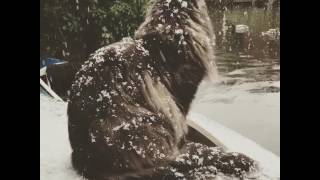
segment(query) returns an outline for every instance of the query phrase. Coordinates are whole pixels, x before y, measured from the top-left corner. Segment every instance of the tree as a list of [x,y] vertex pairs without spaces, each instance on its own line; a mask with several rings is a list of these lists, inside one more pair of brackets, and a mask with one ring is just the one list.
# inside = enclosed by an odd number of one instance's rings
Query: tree
[[47,57],[53,57],[71,61],[82,61],[86,60],[88,56],[100,47],[111,43],[117,41],[126,36],[132,36],[135,30],[143,20],[146,6],[149,0],[65,0],[40,0],[40,58]]

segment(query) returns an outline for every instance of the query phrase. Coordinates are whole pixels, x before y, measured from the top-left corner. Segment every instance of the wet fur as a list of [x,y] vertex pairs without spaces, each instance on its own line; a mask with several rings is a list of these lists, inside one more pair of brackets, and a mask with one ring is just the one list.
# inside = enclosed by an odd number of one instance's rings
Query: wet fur
[[[213,160],[207,158],[205,167],[211,167],[211,173],[223,172],[232,175],[242,176],[244,171],[248,173],[254,162],[241,154],[238,158],[240,163],[240,156],[246,163],[240,167],[241,173],[232,170],[230,163],[228,167],[220,168],[218,161],[228,163],[230,158],[237,159],[230,154],[225,153],[217,148],[212,148],[199,144],[186,142],[187,126],[185,120],[198,86],[204,76],[215,77],[215,66],[213,58],[212,39],[213,35],[211,25],[204,0],[167,1],[163,0],[156,0],[151,2],[145,20],[136,32],[134,39],[128,38],[100,49],[93,53],[77,74],[71,89],[70,100],[68,105],[69,129],[69,137],[72,149],[72,159],[73,167],[82,175],[90,179],[168,179],[172,178],[177,179],[171,168],[175,168],[190,180],[196,177],[186,173],[199,165],[182,164],[177,161],[177,157],[189,154],[196,154],[196,148],[212,154]],[[212,166],[217,167],[217,171],[212,170]],[[178,9],[178,12],[173,13],[174,9]],[[185,159],[192,160],[192,156]]]

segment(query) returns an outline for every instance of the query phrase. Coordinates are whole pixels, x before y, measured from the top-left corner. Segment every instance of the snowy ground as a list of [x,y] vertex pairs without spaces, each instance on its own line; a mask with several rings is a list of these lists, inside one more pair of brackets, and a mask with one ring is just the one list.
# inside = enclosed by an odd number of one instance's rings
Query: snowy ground
[[[197,96],[193,104],[192,111],[200,113],[232,129],[266,147],[274,151],[278,152],[279,138],[278,139],[279,132],[279,93],[252,93],[247,91],[271,85],[276,87],[279,86],[279,82],[265,82],[241,83],[231,86],[227,86],[222,83],[214,84],[204,81],[199,89]],[[72,179],[79,180],[83,179],[75,173],[71,166],[70,159],[71,148],[69,144],[67,128],[66,106],[66,102],[58,102],[40,92],[40,179],[52,180],[63,179]],[[274,143],[274,150],[272,145]]]
[[49,97],[40,93],[40,180],[73,180],[82,179],[74,171],[71,166],[70,159],[71,148],[70,147],[68,137],[67,123],[66,112],[66,103],[62,102],[57,102]]
[[[280,89],[280,81],[245,82],[241,79],[237,79],[237,82],[231,86],[220,82],[215,84],[207,81],[204,81],[199,88],[198,92],[192,106],[191,110],[204,115],[226,126],[251,139],[279,156],[280,156],[280,92],[262,92],[272,89]],[[235,78],[222,78],[221,81],[227,81]],[[238,72],[231,72],[234,73],[240,73],[240,71]]]

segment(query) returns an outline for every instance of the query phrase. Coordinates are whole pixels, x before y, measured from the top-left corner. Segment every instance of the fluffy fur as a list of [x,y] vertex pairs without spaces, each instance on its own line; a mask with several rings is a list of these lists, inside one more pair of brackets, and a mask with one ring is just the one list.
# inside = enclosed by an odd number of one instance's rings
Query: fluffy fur
[[126,38],[121,41],[102,48],[93,53],[76,75],[75,80],[72,86],[68,108],[69,124],[69,136],[72,149],[72,162],[75,169],[81,174],[90,179],[177,179],[181,178],[194,179],[200,175],[208,179],[212,178],[219,172],[229,175],[241,177],[254,167],[254,162],[244,155],[224,153],[218,148],[190,142],[186,142],[187,126],[185,120],[190,105],[199,84],[205,75],[215,76],[215,67],[213,59],[212,39],[213,35],[210,21],[204,0],[156,0],[151,2],[145,21],[136,32],[134,39]]

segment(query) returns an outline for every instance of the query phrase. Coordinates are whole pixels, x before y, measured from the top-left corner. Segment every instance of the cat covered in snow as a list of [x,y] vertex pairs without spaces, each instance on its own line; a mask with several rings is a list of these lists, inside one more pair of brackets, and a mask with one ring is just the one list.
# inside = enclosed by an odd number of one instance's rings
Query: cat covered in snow
[[199,84],[206,75],[214,79],[216,72],[212,45],[213,37],[211,24],[204,0],[152,0],[150,4],[145,20],[136,32],[134,38],[125,38],[121,41],[101,48],[92,54],[77,73],[70,92],[70,100],[68,104],[69,136],[72,149],[72,164],[78,173],[89,179],[101,180],[112,179],[213,179],[220,174],[226,176],[243,178],[249,173],[255,171],[257,165],[254,161],[242,154],[223,152],[220,148],[187,141],[186,136],[188,132],[186,121],[186,116]]

